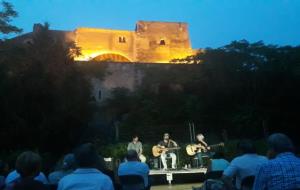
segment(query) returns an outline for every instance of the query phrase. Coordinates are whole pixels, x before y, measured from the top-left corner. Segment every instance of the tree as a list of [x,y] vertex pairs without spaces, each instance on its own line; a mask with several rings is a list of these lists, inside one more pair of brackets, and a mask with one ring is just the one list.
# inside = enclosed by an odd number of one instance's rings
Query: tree
[[45,151],[50,151],[58,154],[72,147],[80,142],[80,137],[88,123],[91,109],[89,105],[90,97],[90,83],[77,65],[73,61],[74,54],[69,52],[75,48],[74,44],[65,42],[63,39],[53,35],[49,29],[49,24],[41,25],[41,30],[32,36],[32,44],[16,44],[9,41],[5,42],[1,47],[0,58],[0,74],[1,79],[0,86],[0,101],[1,125],[0,130],[1,136],[0,140],[3,145],[8,148],[36,148]]
[[20,33],[22,30],[19,28],[10,24],[10,23],[12,20],[12,18],[14,18],[18,16],[18,13],[14,10],[12,5],[9,3],[5,1],[1,1],[3,2],[0,2],[1,9],[0,10],[0,33],[6,34],[13,33]]
[[[122,100],[127,109],[123,112],[127,117],[122,121],[123,131],[144,131],[157,133],[163,125],[174,125],[172,132],[182,134],[182,128],[187,121],[194,121],[199,128],[195,130],[216,134],[227,128],[231,137],[245,137],[258,138],[263,136],[263,132],[267,126],[270,131],[282,131],[294,135],[293,131],[300,122],[297,112],[300,101],[300,77],[299,70],[300,47],[266,45],[262,42],[250,43],[244,39],[216,49],[206,49],[193,56],[179,62],[194,64],[170,65],[166,68],[162,67],[145,67],[143,81],[135,93],[128,94],[127,99]],[[110,100],[106,106],[118,108],[117,104],[112,105],[119,99]],[[176,124],[180,124],[179,128]]]

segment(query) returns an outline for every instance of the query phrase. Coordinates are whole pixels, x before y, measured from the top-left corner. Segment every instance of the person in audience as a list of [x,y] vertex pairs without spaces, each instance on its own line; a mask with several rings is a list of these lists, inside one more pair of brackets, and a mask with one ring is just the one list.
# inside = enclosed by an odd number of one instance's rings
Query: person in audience
[[213,156],[213,157],[208,163],[207,171],[206,175],[206,179],[203,184],[202,187],[192,187],[192,190],[201,190],[216,189],[220,189],[225,188],[224,182],[221,180],[219,180],[222,175],[222,172],[229,166],[229,162],[228,161],[224,159],[224,152],[222,151],[217,151]]
[[26,151],[26,152],[21,153],[18,157],[16,161],[16,171],[21,176],[13,181],[13,182],[6,186],[6,190],[45,190],[47,189],[45,185],[41,182],[37,180],[33,179],[38,175],[39,175],[41,167],[41,159],[39,155],[35,153],[30,151]]
[[[6,185],[11,183],[15,180],[19,178],[20,178],[20,174],[16,171],[18,170],[14,170],[8,174],[5,180],[5,183]],[[46,175],[42,172],[40,172],[34,179],[43,183],[44,184],[48,184],[48,181]]]
[[5,179],[9,169],[8,164],[6,163],[1,160],[0,161],[0,189],[2,189],[4,187],[5,183]]
[[255,176],[258,170],[258,167],[264,163],[265,163],[269,160],[264,156],[261,156],[256,153],[256,150],[254,144],[249,140],[243,140],[238,144],[238,148],[242,155],[237,157],[232,160],[228,167],[224,170],[223,174],[222,179],[228,188],[231,189],[233,184],[232,185],[232,180],[234,176],[235,178],[235,188],[240,189],[241,189],[241,183],[243,178],[250,176]]
[[144,184],[147,189],[150,185],[148,180],[149,174],[149,169],[148,165],[139,161],[139,157],[137,152],[134,150],[128,150],[126,156],[127,162],[125,162],[121,163],[118,169],[118,176],[131,175],[139,175],[143,177],[144,179]]
[[241,190],[251,190],[253,189],[254,179],[255,181],[255,176],[250,176],[246,177],[242,180],[241,185]]
[[228,189],[227,189],[223,181],[214,179],[208,179],[204,181],[201,187],[192,187],[192,190],[230,190]]
[[87,143],[78,147],[74,152],[74,153],[78,168],[72,173],[62,178],[59,182],[58,186],[58,190],[73,190],[77,189],[84,190],[88,190],[93,189],[98,190],[113,190],[114,188],[111,179],[100,171],[96,169],[99,163],[99,157],[93,144]]
[[222,151],[217,151],[213,156],[213,158],[209,160],[207,170],[207,172],[223,171],[229,166],[229,162],[225,159],[224,158],[224,152]]
[[294,155],[293,150],[294,152],[294,146],[292,142],[289,137],[284,134],[280,133],[276,133],[268,136],[268,156],[270,160],[262,165],[259,170],[255,178],[253,189],[255,190],[270,189],[275,190],[300,189],[300,159]]
[[76,166],[76,163],[74,154],[70,154],[72,153],[65,155],[65,156],[59,170],[57,171],[55,171],[49,174],[48,179],[50,184],[58,184],[59,180],[65,176],[73,172]]

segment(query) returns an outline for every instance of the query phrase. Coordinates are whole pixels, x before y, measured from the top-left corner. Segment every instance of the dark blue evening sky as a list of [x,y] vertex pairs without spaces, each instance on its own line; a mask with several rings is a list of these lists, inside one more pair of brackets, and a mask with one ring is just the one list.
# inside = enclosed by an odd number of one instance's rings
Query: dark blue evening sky
[[13,4],[19,13],[19,17],[13,20],[13,24],[24,29],[25,33],[31,31],[33,23],[49,22],[52,29],[67,30],[73,30],[78,27],[95,27],[117,29],[134,30],[136,21],[140,20],[157,21],[179,21],[188,23],[193,48],[215,47],[219,47],[229,43],[234,40],[246,39],[252,42],[262,40],[266,43],[285,45],[300,45],[300,0],[6,0]]

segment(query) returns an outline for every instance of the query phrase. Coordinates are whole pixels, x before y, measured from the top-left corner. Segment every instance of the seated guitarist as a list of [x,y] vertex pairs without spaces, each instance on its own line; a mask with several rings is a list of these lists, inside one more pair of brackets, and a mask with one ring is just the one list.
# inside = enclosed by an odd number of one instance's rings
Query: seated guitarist
[[158,147],[163,148],[167,148],[162,152],[161,157],[161,158],[163,165],[163,169],[166,170],[167,168],[167,163],[166,158],[168,154],[172,159],[172,169],[175,169],[176,167],[176,155],[173,150],[168,150],[168,148],[171,148],[178,147],[177,143],[174,141],[170,139],[170,135],[167,133],[165,133],[163,137],[163,140],[158,143]]
[[202,166],[203,168],[203,158],[202,160],[203,152],[205,152],[207,150],[211,149],[210,148],[204,140],[205,138],[203,134],[199,133],[199,135],[198,133],[196,137],[197,141],[197,146],[198,144],[199,148],[197,152],[197,157],[201,168]]

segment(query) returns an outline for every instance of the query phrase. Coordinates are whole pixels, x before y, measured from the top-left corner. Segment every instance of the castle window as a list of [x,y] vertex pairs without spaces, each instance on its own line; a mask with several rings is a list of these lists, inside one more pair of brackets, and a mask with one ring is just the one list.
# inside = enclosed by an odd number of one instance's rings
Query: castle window
[[101,90],[99,90],[98,95],[98,100],[101,100],[102,96],[102,94]]
[[166,45],[165,40],[161,39],[163,40],[160,40],[160,44],[158,45]]
[[119,43],[126,43],[126,38],[124,36],[120,36],[119,39]]

